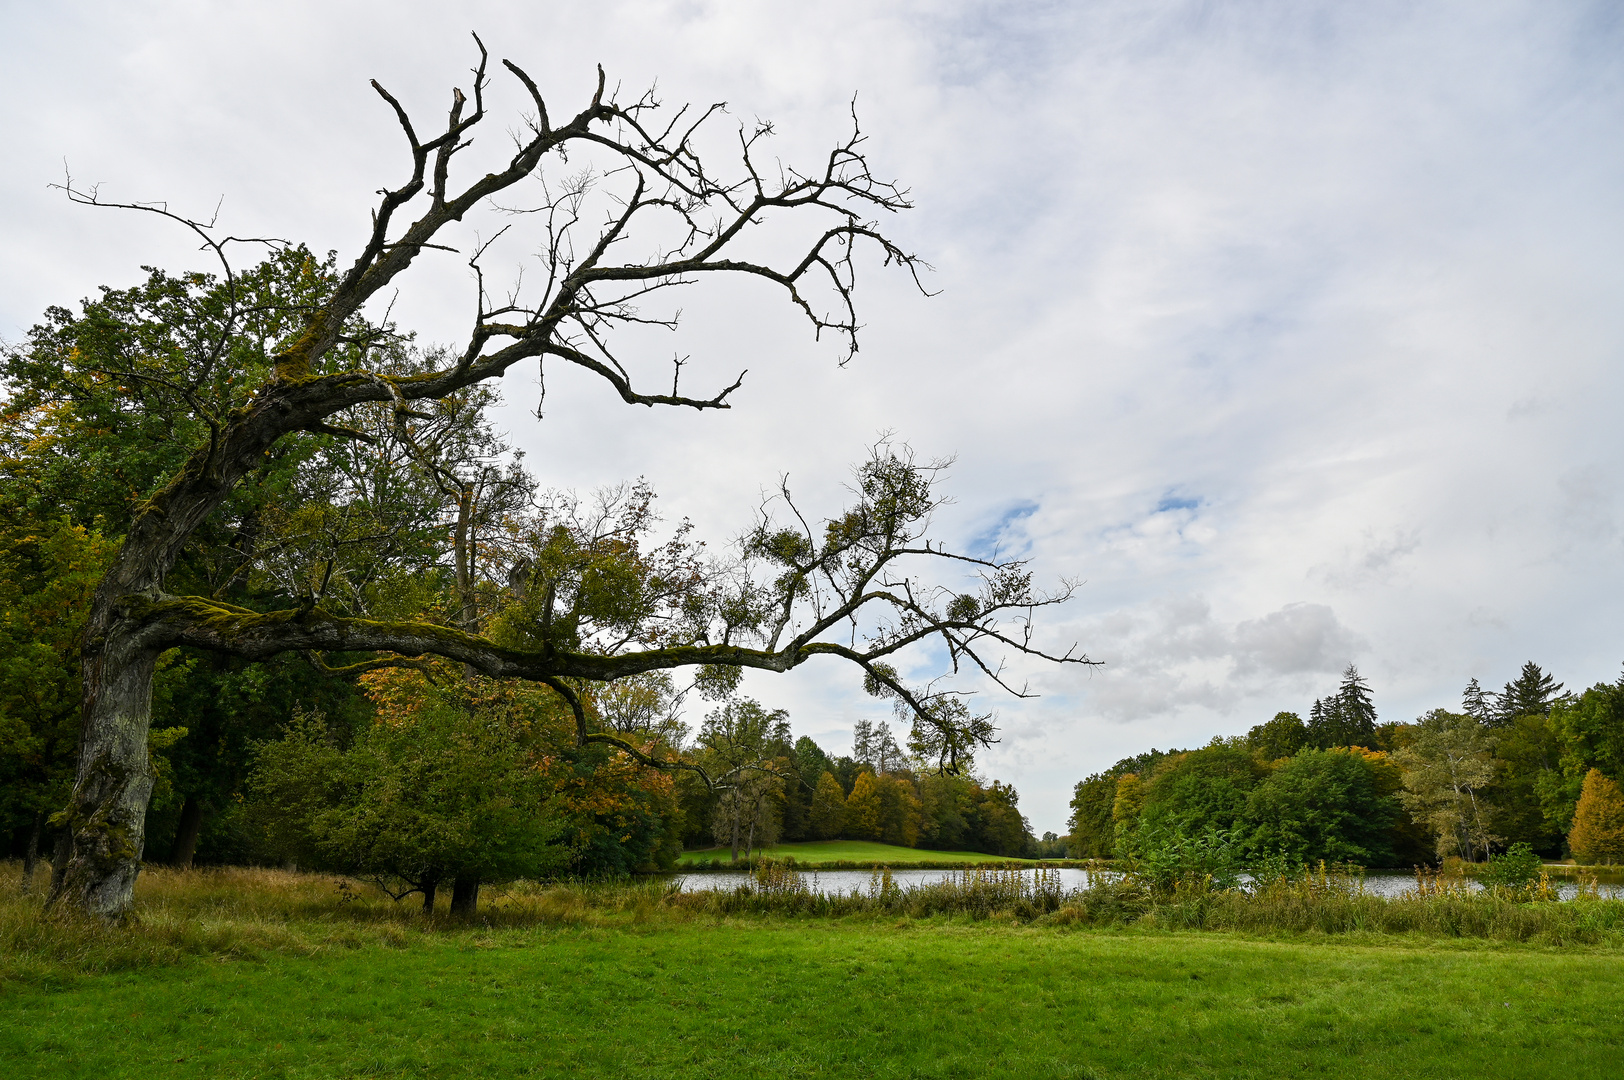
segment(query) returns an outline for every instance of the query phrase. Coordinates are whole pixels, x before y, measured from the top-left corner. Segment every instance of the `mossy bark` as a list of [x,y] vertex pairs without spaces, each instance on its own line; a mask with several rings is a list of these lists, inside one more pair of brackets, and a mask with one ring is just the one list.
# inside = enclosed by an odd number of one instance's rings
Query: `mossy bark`
[[113,642],[86,647],[84,661],[85,698],[78,771],[63,824],[67,833],[66,861],[54,875],[51,904],[63,903],[113,922],[125,919],[133,906],[133,891],[143,851],[145,815],[155,778],[148,751],[152,682],[157,652],[126,639],[131,635],[119,634]]

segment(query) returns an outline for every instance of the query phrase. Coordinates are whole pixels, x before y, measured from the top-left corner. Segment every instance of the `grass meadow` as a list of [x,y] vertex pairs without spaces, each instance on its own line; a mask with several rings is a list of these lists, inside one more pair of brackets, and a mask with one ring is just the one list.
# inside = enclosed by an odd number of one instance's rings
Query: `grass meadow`
[[[1535,904],[1545,923],[1451,919],[1411,930],[1292,928],[1291,917],[1255,931],[1178,928],[1178,906],[1149,907],[1076,895],[1058,907],[989,873],[952,896],[876,889],[816,913],[789,881],[769,876],[734,895],[676,894],[660,884],[534,887],[498,891],[471,922],[426,917],[350,880],[264,869],[143,873],[138,924],[119,930],[41,915],[37,901],[18,897],[15,863],[0,878],[0,1075],[11,1077],[415,1077],[419,1076],[924,1077],[1596,1077],[1616,1075],[1624,1031],[1624,996],[1616,988],[1624,947],[1624,903]],[[1442,910],[1469,897],[1417,899]]]

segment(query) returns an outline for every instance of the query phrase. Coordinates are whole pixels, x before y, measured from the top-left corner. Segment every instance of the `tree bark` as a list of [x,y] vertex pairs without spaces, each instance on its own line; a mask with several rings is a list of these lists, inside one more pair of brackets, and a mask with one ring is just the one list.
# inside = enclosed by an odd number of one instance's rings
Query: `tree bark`
[[754,837],[756,826],[756,821],[760,806],[753,804],[748,838],[746,845],[746,859],[747,864],[752,857],[754,845]]
[[33,815],[24,857],[23,877],[21,887],[22,894],[27,895],[31,892],[33,879],[37,863],[38,848],[41,834],[43,813],[37,810]]
[[51,883],[48,897],[59,895],[65,875],[71,849],[71,838],[67,829],[60,829],[53,849]]
[[126,626],[115,626],[99,648],[87,641],[83,659],[85,699],[78,770],[66,817],[67,853],[49,903],[65,902],[81,911],[115,922],[127,918],[133,904],[133,891],[144,848],[145,814],[155,779],[147,743],[150,722],[152,681],[157,654]]
[[734,798],[734,803],[732,811],[731,861],[735,863],[738,861],[740,833],[740,816],[737,798]]
[[169,861],[174,866],[181,869],[189,869],[192,865],[204,815],[201,801],[194,795],[187,795],[180,816],[176,835],[171,849]]
[[428,916],[433,914],[437,890],[438,878],[427,878],[420,884],[423,895],[423,913]]
[[476,912],[480,883],[477,876],[458,873],[454,880],[452,900],[450,910],[451,914],[457,916],[473,916]]

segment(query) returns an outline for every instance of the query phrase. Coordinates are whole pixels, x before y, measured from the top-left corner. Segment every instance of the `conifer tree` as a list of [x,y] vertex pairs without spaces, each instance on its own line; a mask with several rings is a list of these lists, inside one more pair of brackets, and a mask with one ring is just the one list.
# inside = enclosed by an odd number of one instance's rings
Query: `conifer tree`
[[1528,715],[1547,716],[1564,685],[1555,682],[1553,677],[1544,673],[1538,664],[1530,661],[1525,664],[1519,677],[1513,682],[1506,684],[1504,691],[1499,695],[1491,726],[1501,727],[1509,725],[1518,717]]
[[1587,773],[1575,812],[1573,825],[1567,840],[1576,860],[1582,863],[1611,865],[1624,859],[1624,793],[1616,782],[1593,768]]
[[1462,712],[1482,723],[1492,726],[1495,714],[1494,696],[1493,692],[1486,693],[1482,690],[1477,679],[1472,677],[1463,692],[1462,705]]
[[1343,681],[1337,693],[1338,745],[1372,747],[1374,743],[1377,714],[1372,701],[1370,687],[1358,672],[1356,666],[1350,663],[1343,673]]
[[1307,726],[1307,745],[1322,749],[1350,746],[1374,747],[1375,743],[1376,710],[1371,699],[1370,687],[1351,662],[1344,671],[1342,683],[1335,695],[1314,701]]

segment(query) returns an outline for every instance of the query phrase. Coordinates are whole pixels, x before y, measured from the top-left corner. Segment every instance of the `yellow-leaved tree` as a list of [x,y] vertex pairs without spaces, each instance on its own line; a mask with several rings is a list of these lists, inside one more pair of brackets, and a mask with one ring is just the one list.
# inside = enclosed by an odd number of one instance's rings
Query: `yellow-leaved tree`
[[880,840],[883,830],[882,807],[878,780],[872,772],[865,770],[859,775],[845,804],[844,825],[845,835],[851,839]]
[[1624,860],[1624,793],[1618,784],[1593,767],[1585,777],[1568,839],[1571,850],[1578,862],[1611,864]]
[[836,839],[842,834],[845,816],[845,795],[838,780],[829,771],[823,771],[815,789],[809,813],[812,835],[818,839]]

